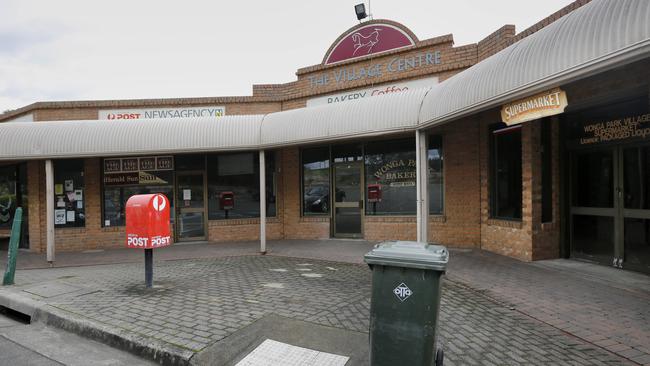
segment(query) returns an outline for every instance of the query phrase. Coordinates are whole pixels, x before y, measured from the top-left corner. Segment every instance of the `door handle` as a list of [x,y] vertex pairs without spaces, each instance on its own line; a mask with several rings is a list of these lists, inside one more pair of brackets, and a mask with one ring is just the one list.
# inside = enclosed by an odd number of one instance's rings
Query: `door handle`
[[359,207],[362,211],[364,207],[364,200],[359,200]]

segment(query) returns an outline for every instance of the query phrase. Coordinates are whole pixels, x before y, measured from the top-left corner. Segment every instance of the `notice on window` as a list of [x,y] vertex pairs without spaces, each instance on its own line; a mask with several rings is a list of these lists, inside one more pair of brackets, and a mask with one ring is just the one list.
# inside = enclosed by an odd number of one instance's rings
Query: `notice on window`
[[83,191],[80,189],[76,189],[74,192],[74,196],[76,201],[82,201],[83,199]]
[[64,210],[55,210],[54,214],[55,216],[55,225],[64,225],[66,222],[66,211]]
[[191,200],[191,190],[189,189],[184,189],[183,192],[183,200]]
[[75,211],[66,211],[66,221],[69,222],[74,222],[75,220]]
[[74,190],[74,185],[73,180],[65,180],[65,190],[66,192],[70,192]]
[[55,194],[58,195],[62,195],[63,193],[63,184],[55,184]]

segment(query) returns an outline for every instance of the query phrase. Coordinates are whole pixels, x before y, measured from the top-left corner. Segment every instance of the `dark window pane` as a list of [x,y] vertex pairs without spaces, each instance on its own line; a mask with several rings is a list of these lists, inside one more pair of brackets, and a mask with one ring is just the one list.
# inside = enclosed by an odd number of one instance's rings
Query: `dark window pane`
[[191,155],[179,155],[175,156],[174,160],[175,164],[175,168],[177,171],[186,170],[203,171],[205,168],[205,155],[201,154],[195,154]]
[[642,148],[628,148],[624,150],[624,198],[625,208],[636,209],[650,209],[650,166],[650,148],[644,147]]
[[591,257],[595,259],[613,257],[614,251],[614,221],[613,217],[578,215],[573,215],[573,234],[572,249],[574,253],[584,256]]
[[521,128],[509,128],[507,129],[494,131],[492,135],[491,174],[491,217],[507,219],[521,219],[522,205],[522,174],[521,167],[522,163],[521,150]]
[[55,218],[55,227],[85,227],[85,208],[84,175],[84,161],[81,159],[73,160],[60,160],[54,162],[54,193],[55,211],[52,213]]
[[170,222],[173,223],[175,214],[173,190],[171,185],[132,185],[128,186],[113,187],[109,186],[104,188],[104,195],[103,216],[104,220],[103,227],[118,226],[125,226],[125,211],[126,203],[131,196],[141,194],[153,194],[158,193],[163,194],[170,200]]
[[442,140],[441,136],[430,136],[428,150],[428,171],[429,187],[429,214],[442,214],[444,206],[443,165],[443,161]]
[[542,182],[542,222],[551,222],[553,219],[553,206],[552,195],[553,191],[552,182],[552,137],[551,120],[548,118],[541,120],[541,144]]
[[309,215],[328,214],[330,206],[330,160],[328,147],[304,149],[301,154],[302,160],[301,164],[302,168],[303,208],[303,215]]
[[[208,155],[208,219],[213,220],[223,219],[250,218],[259,217],[260,212],[259,175],[259,153],[244,153],[213,155]],[[267,216],[272,217],[276,215],[275,178],[275,162],[273,152],[267,152],[265,157],[266,165],[266,202]],[[234,199],[234,208],[226,210],[222,207],[220,198],[222,192],[232,192]]]
[[0,228],[6,229],[10,229],[12,225],[15,212],[18,205],[17,184],[18,179],[17,174],[17,170],[15,165],[0,167]]
[[413,215],[416,211],[416,185],[415,142],[413,138],[406,139],[374,142],[366,144],[365,156],[366,178],[366,185],[377,184],[381,185],[382,200],[378,202],[366,202],[366,215]]
[[644,267],[646,271],[650,269],[650,220],[644,219],[640,219],[626,218],[624,222],[625,244],[624,242],[625,262]]
[[600,207],[604,208],[613,207],[613,183],[614,179],[613,162],[613,155],[611,151],[606,150],[593,152],[576,154],[575,156],[573,170],[574,174],[573,193],[573,206],[584,207]]

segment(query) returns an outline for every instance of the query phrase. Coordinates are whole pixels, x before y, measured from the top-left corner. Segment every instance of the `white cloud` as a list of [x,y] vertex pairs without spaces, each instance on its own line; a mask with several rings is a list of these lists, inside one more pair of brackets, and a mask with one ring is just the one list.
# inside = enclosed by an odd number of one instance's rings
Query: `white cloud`
[[[191,1],[116,0],[105,2],[73,0],[3,0],[0,16],[0,111],[17,108],[36,101],[55,100],[148,98],[198,96],[249,95],[253,84],[292,82],[298,68],[320,63],[325,52],[338,35],[357,23],[353,9],[354,1],[335,0],[318,2],[293,0],[279,1]],[[522,1],[510,0],[492,1],[460,0],[445,2],[422,0],[405,2],[373,0],[371,9],[375,18],[387,18],[401,22],[412,29],[420,40],[453,32],[457,45],[476,42],[506,23],[516,24],[519,31],[568,4],[571,0],[552,0],[535,3],[534,7],[521,5]]]

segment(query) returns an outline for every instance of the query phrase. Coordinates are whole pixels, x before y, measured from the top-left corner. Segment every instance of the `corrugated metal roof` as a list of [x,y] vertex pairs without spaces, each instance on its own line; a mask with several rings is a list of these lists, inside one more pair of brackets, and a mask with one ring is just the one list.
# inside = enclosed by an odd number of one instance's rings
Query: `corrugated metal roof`
[[369,98],[364,100],[272,113],[265,116],[227,116],[216,119],[186,119],[119,121],[74,121],[0,124],[0,160],[13,160],[93,156],[103,156],[205,151],[248,150],[410,131],[449,121],[596,73],[650,56],[650,0],[594,0],[532,35],[468,69],[429,89]]
[[368,98],[352,102],[345,102],[333,105],[327,105],[304,108],[268,114],[263,121],[261,139],[262,145],[267,147],[343,139],[392,133],[407,130],[414,130],[418,122],[418,111],[427,89],[417,89],[412,91]]
[[258,149],[260,144],[259,129],[263,115],[227,116],[216,118],[185,119],[119,120],[66,121],[50,122],[14,122],[0,125],[0,160],[13,160],[66,157],[101,156],[166,153]]
[[548,26],[512,45],[504,50],[433,87],[424,100],[420,116],[420,126],[427,126],[452,120],[466,115],[497,106],[511,100],[536,93],[622,64],[632,62],[650,55],[650,0],[595,0],[561,18]]

